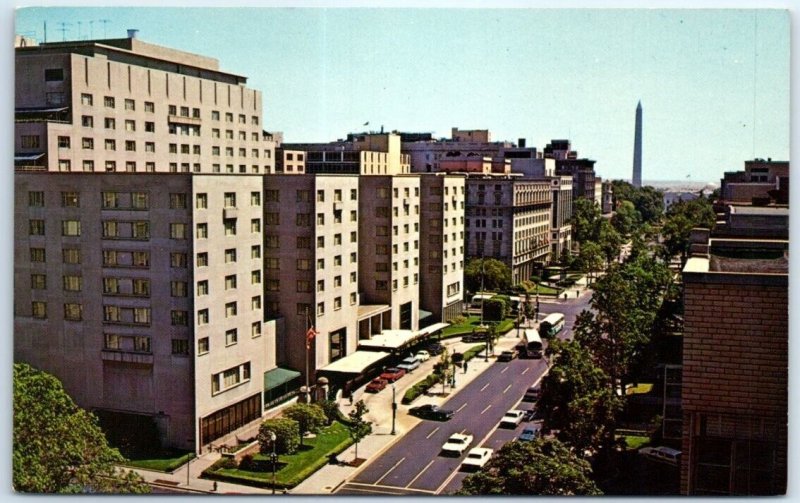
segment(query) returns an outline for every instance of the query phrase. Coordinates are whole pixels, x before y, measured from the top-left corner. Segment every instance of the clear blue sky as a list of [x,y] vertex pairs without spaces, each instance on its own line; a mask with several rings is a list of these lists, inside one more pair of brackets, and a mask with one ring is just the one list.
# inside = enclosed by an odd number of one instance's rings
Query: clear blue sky
[[247,76],[249,86],[263,91],[265,129],[284,132],[286,142],[329,141],[363,129],[426,131],[449,137],[451,127],[491,130],[494,141],[525,139],[540,150],[552,138],[570,138],[579,155],[597,160],[596,170],[602,178],[631,178],[635,106],[641,100],[644,114],[643,179],[719,182],[722,172],[742,169],[744,160],[758,157],[789,160],[790,91],[789,14],[779,10],[626,10],[445,9],[251,8],[28,8],[17,11],[15,32],[43,39],[43,23],[47,21],[47,41],[62,41],[61,23],[69,23],[65,39],[125,37],[127,28],[138,28],[141,40],[218,58],[223,70]]

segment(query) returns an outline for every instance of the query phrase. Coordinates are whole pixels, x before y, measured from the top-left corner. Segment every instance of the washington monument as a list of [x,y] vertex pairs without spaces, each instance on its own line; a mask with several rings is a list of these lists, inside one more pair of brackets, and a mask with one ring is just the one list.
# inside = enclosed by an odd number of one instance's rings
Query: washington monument
[[642,186],[642,110],[641,101],[639,101],[636,108],[635,127],[634,149],[633,156],[633,166],[632,185],[638,188]]

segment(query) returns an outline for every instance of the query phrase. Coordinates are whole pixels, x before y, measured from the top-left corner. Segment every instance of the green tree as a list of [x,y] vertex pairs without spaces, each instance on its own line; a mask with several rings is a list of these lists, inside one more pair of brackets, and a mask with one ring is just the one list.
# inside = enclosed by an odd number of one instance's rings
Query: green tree
[[550,358],[551,366],[550,371],[542,380],[542,395],[537,404],[537,408],[542,414],[545,428],[558,431],[557,438],[573,448],[578,455],[588,450],[595,451],[606,449],[614,445],[616,418],[622,407],[622,400],[613,394],[608,384],[609,379],[605,372],[593,362],[591,354],[576,341],[565,342],[554,338],[548,346],[547,354]]
[[319,404],[323,411],[326,417],[326,425],[331,425],[334,421],[339,420],[343,417],[343,415],[340,409],[337,401],[333,400],[322,400]]
[[599,208],[593,200],[582,197],[574,201],[572,217],[570,221],[572,226],[572,238],[582,244],[588,241],[598,241],[598,231],[600,223],[603,219]]
[[274,418],[265,420],[261,425],[258,432],[257,439],[259,443],[260,453],[266,455],[272,453],[272,447],[271,432],[276,436],[275,449],[278,454],[292,454],[296,452],[300,442],[299,427],[297,421],[289,418]]
[[355,444],[355,456],[354,460],[358,459],[357,453],[358,445],[361,440],[372,432],[371,421],[366,421],[364,417],[369,411],[362,399],[355,403],[354,409],[349,412],[349,422],[348,426],[350,435]]
[[619,255],[620,248],[623,243],[623,238],[614,228],[609,221],[604,219],[600,221],[598,228],[598,235],[596,241],[600,247],[607,263],[610,263],[616,260]]
[[132,471],[116,468],[124,459],[117,450],[109,446],[95,416],[75,404],[56,377],[36,369],[26,364],[18,363],[13,366],[13,451],[12,458],[13,486],[16,491],[35,493],[149,493],[150,489],[140,476]]
[[575,261],[575,266],[588,275],[591,281],[592,273],[602,269],[604,262],[604,253],[600,246],[594,242],[590,241],[585,243],[581,246],[580,251]]
[[624,236],[628,236],[634,233],[640,224],[641,218],[639,213],[635,208],[633,203],[629,201],[623,201],[617,206],[616,211],[611,220],[612,225],[618,233]]
[[486,299],[483,304],[483,312],[484,320],[499,321],[503,321],[508,314],[508,303],[500,296],[496,296],[490,299]]
[[466,476],[457,495],[502,495],[509,496],[532,495],[553,495],[566,496],[602,494],[591,478],[592,470],[588,462],[579,458],[566,446],[557,440],[540,438],[530,442],[507,442],[480,472]]
[[451,356],[449,350],[445,347],[440,356],[440,360],[437,364],[439,371],[442,377],[442,393],[445,393],[447,384],[449,383],[452,377],[452,373]]
[[464,273],[464,278],[466,289],[471,292],[476,292],[480,290],[482,285],[484,290],[491,291],[502,291],[510,288],[511,284],[511,272],[508,266],[504,263],[496,259],[490,258],[473,258],[467,263]]
[[303,445],[303,438],[306,432],[317,433],[325,424],[327,419],[324,411],[320,405],[316,404],[297,403],[284,410],[283,416],[295,420],[298,424],[300,439],[300,445]]
[[669,258],[680,254],[682,264],[686,262],[690,233],[693,228],[700,228],[713,229],[716,220],[716,216],[710,202],[704,198],[699,198],[691,201],[680,201],[674,204],[668,209],[661,232],[663,237],[664,255]]
[[631,202],[640,216],[642,222],[657,223],[661,219],[663,212],[663,192],[649,186],[638,188],[633,187],[630,183],[620,180],[612,180],[615,207],[619,207],[622,202],[627,201]]

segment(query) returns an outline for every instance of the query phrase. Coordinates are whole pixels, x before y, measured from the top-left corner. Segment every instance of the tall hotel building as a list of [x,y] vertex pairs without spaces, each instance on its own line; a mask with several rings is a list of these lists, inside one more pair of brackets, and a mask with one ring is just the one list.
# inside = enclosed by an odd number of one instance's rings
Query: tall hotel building
[[274,145],[262,131],[261,92],[246,87],[246,78],[220,71],[216,60],[127,38],[23,47],[16,49],[15,181],[14,358],[55,374],[78,404],[86,408],[154,418],[163,444],[196,449],[260,416],[267,399],[266,376],[276,369],[275,321],[266,321],[264,287],[272,285],[271,270],[265,270],[264,173],[273,170]]

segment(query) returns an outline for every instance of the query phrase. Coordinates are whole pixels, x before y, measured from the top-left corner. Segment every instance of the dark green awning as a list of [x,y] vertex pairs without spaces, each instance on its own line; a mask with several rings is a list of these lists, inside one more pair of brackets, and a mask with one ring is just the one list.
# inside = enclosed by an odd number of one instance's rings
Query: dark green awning
[[279,368],[275,368],[264,373],[264,390],[267,391],[289,382],[301,375],[301,373],[293,370]]

